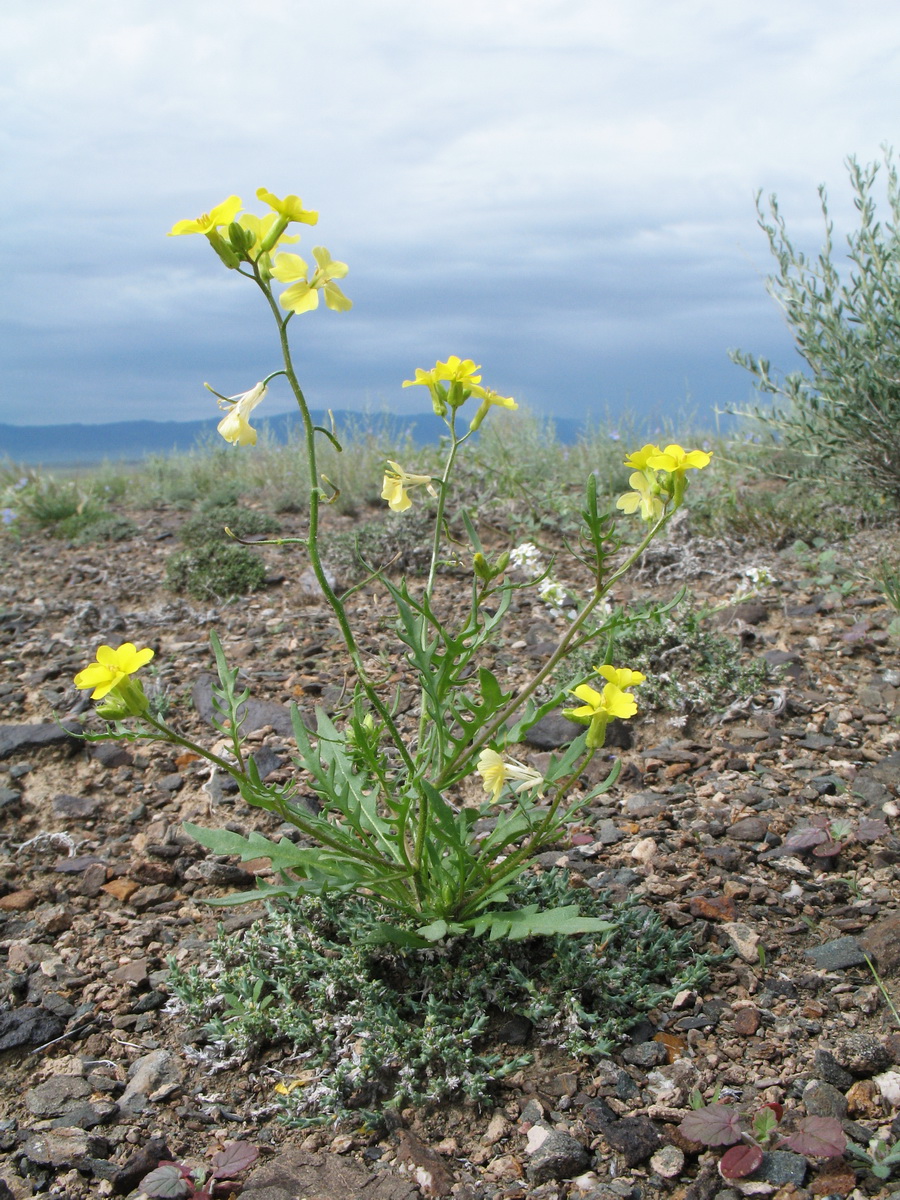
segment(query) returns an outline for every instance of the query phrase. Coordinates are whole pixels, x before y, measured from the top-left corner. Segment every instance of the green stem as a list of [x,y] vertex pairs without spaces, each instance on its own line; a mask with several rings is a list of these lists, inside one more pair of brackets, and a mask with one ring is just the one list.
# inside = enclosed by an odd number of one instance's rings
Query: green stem
[[440,787],[457,772],[460,766],[483,748],[518,710],[521,706],[553,672],[569,651],[577,635],[591,614],[615,584],[631,567],[674,514],[674,508],[659,519],[621,566],[604,582],[599,561],[594,594],[569,627],[549,660],[533,677],[481,731],[475,740],[467,747],[463,748],[445,768],[436,786]]
[[319,486],[314,427],[307,403],[294,369],[287,331],[288,322],[292,313],[283,318],[271,290],[256,269],[254,276],[274,316],[278,330],[286,377],[299,407],[303,423],[310,482],[308,552],[315,576],[325,598],[335,615],[354,668],[355,673],[369,700],[378,713],[389,732],[394,745],[410,772],[414,771],[414,763],[390,713],[379,697],[365,670],[360,652],[343,606],[330,584],[321,561],[318,544],[321,491]]

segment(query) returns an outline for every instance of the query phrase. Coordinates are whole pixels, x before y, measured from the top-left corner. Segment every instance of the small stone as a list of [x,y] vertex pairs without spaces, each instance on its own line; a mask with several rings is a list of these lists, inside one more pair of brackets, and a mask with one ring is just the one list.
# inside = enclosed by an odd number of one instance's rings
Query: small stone
[[815,1052],[813,1064],[813,1070],[815,1077],[830,1084],[844,1092],[855,1082],[853,1076],[840,1065],[831,1052],[820,1049]]
[[745,1178],[750,1181],[764,1181],[779,1187],[790,1184],[796,1187],[802,1187],[808,1168],[808,1161],[804,1156],[786,1151],[775,1151],[764,1152],[762,1164],[751,1174]]
[[873,1081],[878,1087],[884,1100],[893,1108],[900,1109],[900,1074],[896,1071],[888,1071],[874,1077]]
[[40,1165],[59,1167],[76,1167],[90,1157],[102,1157],[109,1150],[109,1143],[103,1138],[76,1127],[61,1127],[38,1132],[29,1133],[26,1137],[23,1148],[25,1156],[31,1161]]
[[397,1156],[400,1161],[404,1162],[424,1195],[428,1197],[441,1197],[449,1195],[454,1181],[442,1157],[409,1130],[401,1130],[398,1135],[399,1144]]
[[35,892],[29,889],[20,889],[0,897],[0,911],[11,912],[22,912],[27,911],[40,901],[40,896]]
[[22,1047],[43,1045],[54,1040],[62,1034],[65,1028],[65,1022],[43,1007],[22,1006],[6,1012],[0,1012],[0,1051]]
[[746,817],[736,822],[728,828],[727,835],[737,841],[752,843],[757,843],[763,841],[768,830],[768,824],[759,817]]
[[715,897],[693,896],[690,901],[690,912],[692,916],[708,920],[726,921],[733,922],[737,915],[737,910],[733,900],[724,896]]
[[125,964],[114,971],[109,976],[112,981],[137,987],[147,983],[149,966],[146,959],[139,959]]
[[882,1093],[874,1079],[863,1079],[855,1082],[848,1091],[846,1097],[848,1109],[848,1114],[851,1118],[878,1119],[883,1115]]
[[625,837],[625,833],[617,827],[613,820],[609,819],[602,819],[597,825],[594,831],[598,842],[604,846],[616,844]]
[[81,895],[92,898],[98,895],[100,890],[107,880],[107,867],[102,863],[96,862],[88,865],[84,870],[78,885],[78,891]]
[[45,746],[67,744],[74,749],[80,749],[83,743],[73,735],[82,731],[82,727],[78,721],[68,721],[62,725],[53,723],[0,726],[0,759],[4,759],[17,752]]
[[633,1167],[650,1157],[661,1145],[661,1137],[656,1127],[648,1117],[640,1115],[620,1119],[605,1126],[602,1130],[603,1137],[612,1148],[623,1154],[627,1167]]
[[512,1130],[512,1126],[506,1116],[501,1110],[497,1110],[493,1114],[489,1122],[483,1138],[484,1142],[488,1145],[494,1145],[510,1134]]
[[733,1028],[736,1033],[742,1036],[753,1036],[759,1028],[761,1020],[759,1011],[753,1005],[749,1005],[736,1011],[733,1023]]
[[760,938],[754,929],[745,923],[737,922],[729,922],[721,924],[721,929],[741,959],[749,963],[755,963],[759,961],[759,948]]
[[144,1177],[157,1167],[161,1161],[171,1161],[173,1156],[163,1137],[153,1137],[148,1140],[146,1144],[129,1157],[123,1165],[119,1167],[111,1178],[113,1194],[125,1195],[134,1190]]
[[530,1181],[538,1185],[554,1180],[570,1179],[586,1171],[591,1164],[591,1156],[581,1143],[569,1134],[556,1130],[549,1130],[542,1144],[532,1153],[527,1166],[527,1174]]
[[865,964],[865,955],[859,943],[855,937],[848,935],[822,944],[805,952],[806,957],[812,959],[816,966],[827,971],[838,970]]
[[875,962],[878,969],[882,976],[891,976],[900,969],[900,913],[894,913],[870,926],[858,939],[859,945]]
[[640,863],[649,863],[658,854],[658,847],[656,841],[651,837],[646,837],[637,842],[631,851],[631,856]]
[[867,1033],[859,1032],[850,1034],[838,1041],[833,1051],[834,1057],[838,1064],[854,1075],[861,1076],[870,1076],[885,1070],[891,1065],[891,1056],[886,1046],[876,1037]]
[[183,1070],[176,1056],[167,1050],[159,1049],[141,1057],[132,1064],[128,1072],[129,1082],[119,1102],[123,1112],[136,1113],[143,1111],[151,1097],[164,1092],[171,1094],[183,1079]]
[[818,1173],[809,1185],[809,1191],[813,1196],[822,1197],[845,1197],[854,1190],[856,1183],[856,1174],[849,1163],[839,1161],[827,1164],[823,1170]]
[[635,1046],[627,1048],[623,1053],[622,1057],[629,1064],[642,1067],[651,1067],[666,1061],[667,1057],[665,1047],[656,1041],[648,1041]]
[[665,797],[653,792],[638,792],[627,797],[622,806],[623,813],[639,819],[657,816],[666,811],[668,805]]
[[802,1098],[808,1115],[813,1116],[836,1118],[841,1121],[847,1114],[847,1101],[842,1092],[832,1085],[819,1079],[809,1080],[804,1089]]
[[113,880],[102,886],[101,890],[123,902],[127,902],[139,888],[139,884],[126,878],[122,877]]
[[25,1092],[25,1105],[29,1112],[40,1118],[60,1116],[72,1107],[73,1101],[83,1100],[91,1094],[91,1086],[82,1078],[72,1075],[55,1075],[44,1082]]
[[685,1160],[685,1153],[675,1145],[666,1145],[657,1150],[650,1158],[650,1169],[663,1178],[668,1179],[678,1178],[684,1168]]
[[65,818],[84,819],[95,816],[102,807],[102,802],[96,797],[76,796],[63,793],[55,796],[51,802],[51,809],[54,815]]

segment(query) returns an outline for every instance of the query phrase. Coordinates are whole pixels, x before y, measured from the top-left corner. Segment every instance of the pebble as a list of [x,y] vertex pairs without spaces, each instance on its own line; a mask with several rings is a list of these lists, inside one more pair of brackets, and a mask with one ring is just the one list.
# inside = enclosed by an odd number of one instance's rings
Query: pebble
[[137,1059],[130,1067],[128,1073],[128,1083],[119,1103],[123,1112],[138,1113],[144,1110],[149,1102],[155,1098],[160,1099],[171,1094],[183,1080],[183,1069],[176,1055],[163,1049],[157,1049]]
[[530,1155],[526,1170],[529,1180],[536,1185],[555,1180],[571,1179],[587,1170],[591,1164],[591,1155],[577,1139],[562,1131],[551,1129],[543,1140]]
[[675,1145],[667,1145],[654,1152],[650,1159],[650,1166],[653,1171],[664,1179],[677,1179],[684,1168],[685,1160],[685,1153]]
[[808,1082],[803,1091],[802,1098],[808,1115],[812,1116],[827,1117],[842,1119],[847,1115],[847,1101],[842,1092],[831,1084],[819,1079],[815,1079]]
[[755,963],[759,962],[759,953],[760,935],[749,925],[742,922],[725,922],[720,927],[727,939],[738,955],[744,962]]
[[805,955],[812,960],[817,967],[827,971],[838,970],[865,964],[865,954],[856,938],[850,935],[829,941],[805,951]]
[[889,977],[900,969],[900,913],[895,913],[871,925],[858,939],[859,947],[874,960],[879,971],[883,977]]
[[885,1045],[876,1036],[859,1031],[837,1041],[833,1052],[836,1062],[844,1069],[857,1076],[871,1076],[887,1069],[891,1064],[891,1054]]

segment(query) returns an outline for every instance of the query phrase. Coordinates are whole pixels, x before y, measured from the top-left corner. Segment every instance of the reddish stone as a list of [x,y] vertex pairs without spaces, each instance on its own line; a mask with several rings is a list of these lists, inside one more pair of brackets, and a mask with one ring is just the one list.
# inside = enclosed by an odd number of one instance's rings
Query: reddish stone
[[743,1036],[751,1036],[755,1034],[760,1024],[760,1015],[757,1009],[751,1005],[738,1010],[735,1015],[733,1023],[734,1032]]
[[23,912],[33,907],[41,899],[37,893],[29,889],[21,889],[0,897],[0,911],[13,912]]
[[693,896],[690,902],[690,911],[693,916],[709,920],[734,921],[737,917],[737,910],[735,904],[729,897],[723,896],[710,898],[701,896]]
[[133,894],[139,889],[139,885],[134,881],[123,878],[118,878],[104,885],[101,890],[124,902],[128,901]]

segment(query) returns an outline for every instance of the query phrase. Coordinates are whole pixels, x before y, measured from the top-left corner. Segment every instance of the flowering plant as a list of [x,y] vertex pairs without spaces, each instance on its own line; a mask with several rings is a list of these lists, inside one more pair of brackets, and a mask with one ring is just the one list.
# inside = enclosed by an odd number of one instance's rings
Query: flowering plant
[[[316,449],[324,436],[340,451],[336,433],[314,425],[295,370],[288,333],[293,317],[316,309],[320,291],[332,312],[347,312],[352,304],[335,283],[349,272],[322,247],[313,248],[317,268],[311,275],[299,255],[276,252],[291,224],[315,224],[319,218],[294,195],[282,199],[261,188],[256,195],[273,210],[264,217],[242,214],[240,198],[232,196],[200,218],[176,223],[172,235],[202,233],[226,267],[249,279],[261,293],[276,323],[283,365],[246,392],[218,398],[227,411],[218,432],[236,447],[252,446],[257,438],[249,419],[275,377],[285,377],[301,413],[309,472],[309,524],[305,537],[275,542],[300,544],[340,628],[355,679],[351,700],[337,716],[318,708],[313,732],[294,711],[296,762],[305,790],[315,791],[322,808],[314,813],[299,799],[299,781],[266,784],[243,748],[241,731],[246,697],[216,635],[211,638],[220,681],[214,695],[217,727],[231,751],[215,755],[151,711],[135,673],[151,655],[131,644],[98,649],[97,661],[78,675],[76,686],[93,689],[111,726],[93,738],[159,739],[192,749],[233,776],[246,803],[275,813],[304,834],[304,844],[188,825],[188,832],[216,853],[271,859],[279,878],[221,903],[305,893],[361,892],[379,898],[392,919],[381,926],[382,937],[406,945],[427,945],[451,934],[490,932],[491,938],[604,931],[606,922],[581,916],[575,904],[544,912],[514,906],[515,883],[540,850],[553,843],[579,810],[614,783],[619,764],[593,792],[579,790],[585,764],[603,747],[608,720],[633,716],[639,707],[630,689],[644,681],[641,673],[610,665],[615,624],[604,599],[683,502],[686,470],[704,467],[710,456],[676,446],[646,446],[628,460],[638,501],[619,500],[620,509],[640,510],[646,526],[633,546],[616,533],[616,513],[600,511],[595,476],[588,479],[579,559],[591,570],[592,587],[585,599],[570,598],[560,586],[554,603],[573,601],[564,632],[547,662],[523,685],[508,691],[482,660],[520,589],[546,584],[549,572],[534,568],[533,556],[519,554],[526,580],[515,579],[510,553],[487,554],[471,514],[463,513],[471,575],[464,615],[455,624],[437,592],[436,581],[447,503],[458,453],[494,410],[516,411],[516,401],[485,386],[477,363],[453,355],[403,384],[427,387],[434,410],[448,427],[441,474],[423,475],[389,460],[381,494],[396,521],[425,493],[434,501],[434,533],[428,578],[420,589],[372,571],[395,607],[397,636],[418,680],[419,704],[413,723],[404,718],[370,674],[344,604],[322,564],[320,508],[334,498],[320,484]],[[564,704],[572,693],[581,704],[566,710],[573,723],[573,740],[539,772],[506,753],[540,717]],[[590,642],[605,647],[595,672],[604,682],[599,692],[585,679],[562,679],[567,657]],[[464,781],[477,774],[489,798],[482,807],[465,804]],[[480,815],[493,818],[488,834],[475,827]],[[291,285],[276,298],[274,282]]]

